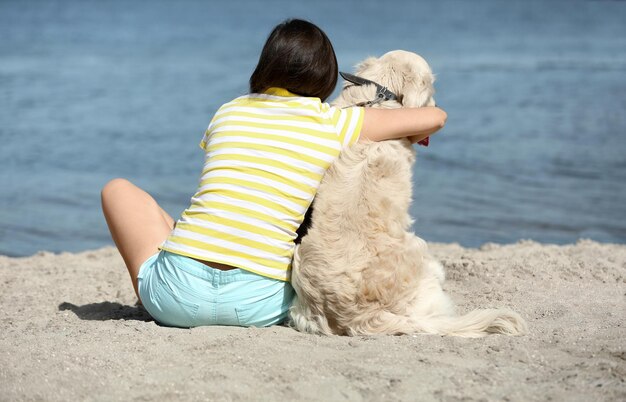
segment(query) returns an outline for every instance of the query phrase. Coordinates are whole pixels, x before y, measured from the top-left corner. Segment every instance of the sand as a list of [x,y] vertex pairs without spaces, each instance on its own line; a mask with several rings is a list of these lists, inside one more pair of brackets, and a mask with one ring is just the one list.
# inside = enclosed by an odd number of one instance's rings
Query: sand
[[328,337],[303,334],[284,326],[265,328],[212,327],[177,329],[158,326],[135,301],[125,268],[115,249],[107,248],[75,254],[42,252],[27,258],[0,257],[0,400],[217,400],[320,401],[443,400],[577,401],[626,400],[626,302],[626,246],[581,240],[576,245],[556,246],[524,241],[511,245],[486,244],[479,249],[468,249],[452,244],[431,244],[431,250],[445,265],[448,278],[446,288],[462,312],[478,307],[510,306],[527,319],[531,331],[524,337],[489,336],[478,340],[425,335],[361,337]]

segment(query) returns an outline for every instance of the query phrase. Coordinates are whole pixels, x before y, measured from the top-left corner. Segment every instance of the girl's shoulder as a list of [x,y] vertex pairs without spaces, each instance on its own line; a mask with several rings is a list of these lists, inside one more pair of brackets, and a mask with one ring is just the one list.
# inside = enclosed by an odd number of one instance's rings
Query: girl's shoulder
[[305,119],[315,116],[317,119],[331,123],[337,123],[341,116],[345,114],[349,110],[354,108],[342,109],[338,107],[322,101],[318,98],[312,97],[305,97],[292,94],[288,96],[278,96],[272,93],[251,93],[237,97],[221,106],[215,114],[219,115],[226,112],[241,111],[245,110],[246,113],[258,113],[262,114],[269,113],[277,116],[282,114],[289,115],[300,116]]

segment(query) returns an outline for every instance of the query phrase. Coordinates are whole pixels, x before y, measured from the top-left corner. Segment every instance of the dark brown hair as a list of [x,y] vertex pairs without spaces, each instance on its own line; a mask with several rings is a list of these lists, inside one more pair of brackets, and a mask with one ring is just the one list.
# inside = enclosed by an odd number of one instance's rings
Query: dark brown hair
[[271,87],[280,87],[298,95],[310,97],[318,97],[323,101],[331,95],[336,85],[338,77],[338,66],[334,50],[330,41],[324,32],[318,27],[310,22],[298,19],[288,19],[275,27],[269,36],[264,46],[257,66],[250,78],[250,92],[255,93],[261,93]]

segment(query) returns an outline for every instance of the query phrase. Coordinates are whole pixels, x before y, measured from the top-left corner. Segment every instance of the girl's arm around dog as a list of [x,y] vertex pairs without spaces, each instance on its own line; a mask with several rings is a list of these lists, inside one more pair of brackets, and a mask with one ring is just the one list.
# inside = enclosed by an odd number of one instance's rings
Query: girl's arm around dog
[[446,112],[439,108],[434,106],[428,106],[419,108],[380,109],[366,108],[360,137],[360,141],[379,141],[409,137],[412,142],[417,142],[433,134],[444,126],[447,118]]

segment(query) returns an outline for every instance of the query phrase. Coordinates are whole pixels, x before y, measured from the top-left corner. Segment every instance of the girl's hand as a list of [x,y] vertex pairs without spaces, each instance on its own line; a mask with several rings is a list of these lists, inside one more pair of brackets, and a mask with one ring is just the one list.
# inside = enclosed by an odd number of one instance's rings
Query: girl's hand
[[412,137],[408,137],[412,144],[418,143],[416,144],[426,147],[430,146],[429,145],[429,138],[431,137],[427,137],[425,138],[420,140],[418,137],[419,136],[410,136]]

